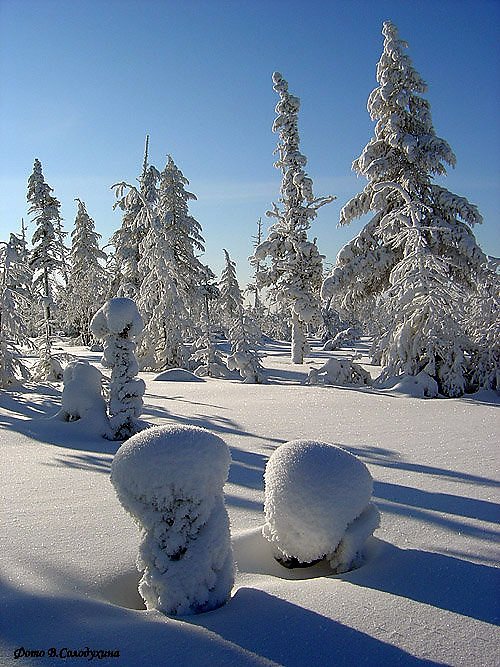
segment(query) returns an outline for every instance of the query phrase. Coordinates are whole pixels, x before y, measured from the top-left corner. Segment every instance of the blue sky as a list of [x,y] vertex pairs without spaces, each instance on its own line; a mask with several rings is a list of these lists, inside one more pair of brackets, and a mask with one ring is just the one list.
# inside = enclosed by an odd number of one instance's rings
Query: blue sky
[[36,156],[41,160],[46,179],[61,202],[66,231],[71,231],[76,211],[75,197],[82,198],[105,240],[120,224],[120,214],[112,210],[114,199],[110,186],[121,179],[131,182],[140,174],[145,134],[151,134],[151,162],[161,169],[169,153],[190,182],[190,190],[199,197],[190,210],[202,225],[207,248],[205,260],[218,273],[223,263],[223,246],[237,262],[241,284],[248,278],[247,261],[257,221],[279,197],[280,174],[273,166],[276,137],[271,130],[277,97],[272,88],[271,73],[279,69],[288,81],[291,92],[301,98],[300,127],[302,152],[308,157],[307,170],[317,195],[334,194],[338,200],[322,209],[311,231],[330,264],[341,246],[360,231],[360,223],[338,230],[337,224],[340,207],[366,184],[351,172],[351,164],[374,133],[366,108],[367,96],[376,85],[375,70],[382,48],[381,22],[390,18],[408,43],[411,60],[429,85],[428,95],[437,134],[447,140],[457,155],[457,166],[445,180],[446,187],[478,205],[486,222],[474,231],[484,251],[500,257],[498,202],[500,191],[500,2],[496,0],[239,0],[32,0],[0,0],[0,240],[27,218],[26,183]]

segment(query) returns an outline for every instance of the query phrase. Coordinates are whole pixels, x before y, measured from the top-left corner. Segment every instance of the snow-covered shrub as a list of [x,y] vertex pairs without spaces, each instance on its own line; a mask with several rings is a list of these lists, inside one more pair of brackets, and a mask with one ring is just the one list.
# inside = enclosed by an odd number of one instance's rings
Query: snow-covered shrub
[[394,377],[390,377],[383,381],[376,383],[382,389],[388,389],[395,392],[408,395],[412,397],[421,398],[434,398],[438,396],[439,392],[438,382],[426,372],[422,371],[415,375],[411,375],[405,374]]
[[191,362],[193,365],[195,375],[201,378],[208,377],[228,379],[234,376],[225,364],[221,354],[218,349],[212,333],[208,332],[203,335],[195,342],[193,351],[191,355]]
[[349,327],[340,331],[334,336],[326,341],[323,346],[323,350],[328,351],[332,351],[337,349],[345,345],[352,344],[360,336],[359,331],[353,327]]
[[352,385],[371,385],[371,374],[360,365],[348,358],[334,358],[332,357],[322,366],[318,369],[312,368],[311,369],[305,383],[313,385],[322,383],[325,384],[345,386]]
[[379,524],[379,512],[370,501],[373,485],[372,478],[367,468],[359,459],[340,447],[312,440],[296,440],[281,445],[271,456],[265,469],[265,523],[262,533],[272,545],[276,559],[287,567],[313,563],[326,557],[335,573],[345,572],[358,565],[362,559],[363,546]]
[[139,586],[139,592],[145,601],[148,609],[157,609],[169,615],[185,615],[205,612],[221,606],[229,599],[234,579],[234,567],[228,517],[223,498],[223,485],[227,479],[230,463],[229,449],[222,439],[202,428],[189,426],[166,426],[150,428],[134,436],[121,446],[113,460],[111,478],[121,504],[143,531],[137,566],[143,573]]
[[144,381],[136,377],[138,370],[138,365],[135,355],[136,344],[134,340],[141,332],[143,328],[142,319],[133,300],[125,297],[118,297],[110,300],[96,312],[91,322],[91,331],[96,338],[104,342],[104,351],[103,360],[106,367],[111,368],[109,408],[111,429],[110,438],[116,440],[125,439],[142,428],[137,418],[141,415],[143,403],[142,399],[145,389]]
[[76,421],[87,417],[102,425],[103,435],[109,427],[107,420],[106,405],[102,393],[102,375],[98,369],[85,361],[72,361],[64,368],[63,379],[64,385],[62,395],[62,404],[61,409],[56,416],[60,420],[68,422]]

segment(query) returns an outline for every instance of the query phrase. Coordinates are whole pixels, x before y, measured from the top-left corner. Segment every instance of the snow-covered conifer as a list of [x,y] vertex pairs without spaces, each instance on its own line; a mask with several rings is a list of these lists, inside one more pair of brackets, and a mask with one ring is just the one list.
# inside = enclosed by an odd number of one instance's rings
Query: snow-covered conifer
[[463,300],[463,290],[454,275],[450,262],[445,257],[435,254],[429,241],[433,231],[434,220],[432,209],[418,201],[412,200],[410,194],[397,184],[381,183],[376,189],[395,189],[405,202],[400,208],[394,209],[380,221],[380,234],[384,234],[386,229],[399,228],[400,232],[392,237],[392,243],[402,249],[402,257],[395,265],[389,274],[389,288],[381,295],[380,306],[384,311],[387,328],[385,334],[375,343],[384,370],[380,379],[384,381],[393,376],[405,375],[416,376],[423,372],[435,380],[441,394],[452,397],[463,394],[466,386],[467,365],[465,355],[469,345],[464,332],[460,325],[460,316]]
[[65,299],[66,311],[66,320],[79,337],[82,345],[89,345],[91,341],[90,322],[93,316],[98,309],[98,304],[103,302],[107,286],[107,274],[102,262],[106,261],[106,255],[99,247],[99,240],[102,236],[96,232],[94,222],[88,213],[84,202],[76,198],[78,206],[74,229],[72,233],[71,263],[67,290]]
[[272,546],[276,559],[286,567],[296,567],[314,563],[326,557],[335,573],[342,573],[359,565],[362,559],[365,542],[379,525],[379,512],[370,501],[373,485],[372,477],[365,464],[341,447],[312,440],[296,440],[281,445],[270,457],[265,469],[265,500],[264,509],[266,517],[263,533]]
[[306,328],[310,323],[319,322],[319,291],[322,279],[322,258],[315,242],[307,240],[307,233],[319,207],[331,201],[332,197],[315,198],[312,189],[312,181],[303,170],[308,160],[299,150],[298,115],[300,100],[288,92],[288,82],[277,72],[273,73],[274,90],[281,96],[276,108],[277,115],[272,130],[279,133],[277,152],[280,156],[274,165],[283,172],[280,195],[281,210],[275,203],[267,215],[277,219],[269,230],[268,238],[256,248],[253,258],[254,263],[262,263],[263,267],[257,276],[257,285],[269,288],[274,299],[288,309],[292,325],[292,347],[291,360],[295,363],[303,363],[307,349]]
[[0,387],[5,388],[16,383],[20,380],[27,380],[30,376],[29,370],[22,360],[19,347],[28,343],[28,327],[23,315],[31,305],[30,291],[32,274],[27,263],[27,255],[24,240],[11,233],[9,241],[0,245]]
[[190,426],[162,426],[148,429],[130,439],[120,447],[113,460],[111,478],[121,504],[141,528],[142,537],[137,565],[142,574],[138,589],[148,609],[155,609],[173,616],[206,612],[221,606],[229,599],[234,579],[234,564],[230,536],[228,515],[224,505],[223,486],[227,478],[231,459],[228,447],[222,439],[201,428]]
[[166,228],[164,234],[168,239],[172,260],[175,282],[180,296],[191,319],[198,318],[203,305],[204,296],[200,286],[214,278],[212,271],[199,260],[199,254],[204,252],[205,248],[201,225],[189,212],[189,201],[196,200],[196,195],[186,190],[188,181],[169,155],[165,167],[160,176],[159,190],[158,213],[161,224]]
[[138,365],[135,355],[136,344],[134,340],[143,330],[143,321],[133,300],[123,297],[110,300],[99,309],[91,321],[91,330],[96,339],[104,341],[104,361],[107,367],[112,368],[109,389],[110,439],[123,440],[142,429],[138,419],[142,410],[145,387],[144,381],[136,377],[138,370]]
[[140,245],[147,234],[150,215],[145,207],[154,207],[157,202],[158,194],[157,185],[160,174],[154,166],[148,166],[148,153],[149,137],[147,137],[145,153],[142,173],[139,179],[139,189],[125,182],[121,182],[112,186],[117,198],[114,208],[120,208],[123,212],[121,227],[111,236],[111,243],[115,249],[113,260],[116,266],[118,279],[115,283],[114,288],[119,296],[134,298],[137,296],[143,277],[139,270],[140,252]]
[[150,215],[147,234],[141,244],[142,257],[138,265],[140,273],[144,276],[139,290],[138,305],[144,315],[145,327],[140,340],[138,354],[142,368],[153,370],[160,370],[168,368],[185,367],[187,353],[184,337],[189,316],[178,290],[176,265],[172,247],[172,229],[158,214],[158,209],[146,203],[144,211],[148,210]]
[[62,231],[59,201],[52,195],[53,189],[45,182],[40,161],[35,159],[33,172],[28,181],[28,191],[27,198],[30,205],[29,212],[33,217],[36,227],[32,240],[32,249],[30,261],[30,266],[34,272],[33,289],[43,310],[43,335],[40,339],[40,360],[38,367],[37,376],[41,379],[52,380],[61,374],[56,359],[52,365],[51,338],[54,316],[55,292],[57,288],[57,276],[65,273],[65,265],[63,259],[65,254],[65,250],[62,244]]
[[478,282],[477,289],[470,297],[464,308],[464,326],[471,342],[471,356],[468,362],[468,391],[474,391],[481,389],[500,389],[500,277],[498,273],[499,260],[489,260]]
[[[429,102],[421,96],[427,88],[405,51],[407,44],[399,38],[396,26],[387,21],[383,25],[384,49],[377,67],[378,87],[373,90],[368,99],[368,112],[376,123],[375,134],[353,165],[354,172],[368,178],[368,183],[362,192],[351,199],[341,210],[340,224],[344,225],[369,212],[375,214],[358,235],[339,252],[334,269],[323,285],[322,298],[334,297],[339,307],[352,312],[369,302],[369,308],[373,307],[376,297],[388,288],[391,271],[404,257],[404,243],[398,243],[404,226],[397,215],[390,217],[391,224],[387,224],[389,214],[406,204],[402,192],[407,192],[412,201],[427,207],[429,224],[424,234],[429,251],[435,257],[440,257],[449,263],[449,275],[469,288],[485,257],[476,243],[470,227],[483,221],[477,207],[433,182],[433,177],[446,174],[446,165],[455,166],[455,157],[448,143],[436,135],[432,122]],[[387,182],[398,184],[399,188],[376,186]]]
[[219,304],[228,333],[228,337],[231,344],[231,353],[227,360],[227,365],[230,370],[237,370],[246,383],[258,383],[263,381],[263,370],[258,354],[255,349],[255,343],[251,335],[251,329],[245,315],[242,296],[237,279],[235,262],[231,260],[228,252],[224,249],[226,263],[219,283],[220,291]]
[[190,361],[196,375],[200,377],[229,378],[231,374],[224,362],[221,354],[217,348],[217,346],[212,329],[211,303],[218,299],[220,296],[219,288],[212,282],[207,282],[201,286],[204,306],[202,313],[202,333],[195,342],[192,351]]

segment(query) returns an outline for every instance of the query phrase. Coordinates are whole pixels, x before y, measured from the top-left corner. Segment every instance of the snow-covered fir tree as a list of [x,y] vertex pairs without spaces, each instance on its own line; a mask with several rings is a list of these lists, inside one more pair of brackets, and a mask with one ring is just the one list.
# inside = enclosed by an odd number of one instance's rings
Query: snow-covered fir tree
[[307,233],[319,207],[331,201],[332,197],[314,198],[311,181],[304,171],[307,159],[299,150],[298,115],[300,100],[288,92],[288,82],[276,71],[273,75],[274,89],[281,97],[276,107],[277,116],[273,125],[273,132],[279,132],[277,151],[279,157],[275,165],[282,173],[280,208],[275,204],[267,214],[276,219],[269,231],[267,239],[256,248],[252,262],[261,262],[263,266],[257,276],[257,286],[269,288],[271,296],[277,304],[287,308],[292,326],[292,346],[291,359],[293,363],[303,363],[307,349],[306,328],[312,323],[319,323],[319,291],[322,279],[322,258],[315,242],[308,241]]
[[500,390],[500,277],[498,273],[499,259],[488,258],[488,263],[485,267],[478,283],[477,291],[470,296],[464,307],[464,327],[471,341],[471,356],[469,364],[468,387],[471,392],[482,388]]
[[29,333],[27,324],[23,316],[32,304],[30,290],[31,286],[32,274],[27,263],[26,246],[25,241],[12,233],[8,242],[3,242],[0,246],[0,387],[5,388],[16,384],[21,380],[27,380],[30,376],[30,371],[23,361],[20,348],[29,342]]
[[213,330],[212,317],[212,305],[216,300],[220,298],[220,291],[216,284],[212,281],[207,281],[201,286],[203,297],[203,307],[201,321],[202,333],[194,343],[190,359],[191,366],[195,369],[194,372],[198,377],[231,378],[231,373],[225,364],[221,354],[217,347]]
[[140,246],[148,231],[149,212],[143,209],[149,205],[150,209],[156,205],[158,196],[157,184],[160,176],[158,170],[153,166],[148,166],[148,155],[149,137],[147,137],[142,173],[139,179],[139,189],[123,181],[112,186],[118,199],[113,207],[123,210],[123,214],[121,227],[111,236],[111,243],[115,249],[113,260],[116,270],[116,276],[114,282],[114,289],[118,295],[133,298],[137,296],[143,277],[139,270],[140,252]]
[[[259,312],[262,306],[257,277],[261,270],[261,262],[257,259],[253,260],[250,257],[254,266],[254,275],[251,283],[248,284],[246,290],[247,293],[253,294],[253,304],[252,304],[254,312]],[[260,246],[263,239],[262,218],[259,218],[257,222],[257,232],[255,236],[252,236],[254,250]]]
[[[429,102],[421,96],[427,87],[406,53],[407,44],[399,38],[396,25],[386,21],[383,25],[384,47],[377,69],[378,87],[373,90],[368,99],[368,110],[372,119],[376,121],[375,134],[353,165],[354,172],[369,179],[366,187],[343,207],[340,217],[341,226],[371,211],[374,215],[358,235],[339,252],[334,269],[324,283],[322,291],[323,298],[334,297],[337,307],[360,316],[373,312],[375,298],[388,288],[391,271],[404,257],[405,244],[397,242],[404,226],[399,216],[386,217],[406,204],[401,191],[407,192],[412,201],[427,207],[427,229],[423,232],[429,253],[448,262],[450,276],[468,288],[473,288],[474,278],[486,258],[476,243],[470,227],[483,221],[477,207],[432,181],[433,177],[446,174],[446,165],[455,166],[455,157],[448,143],[436,135],[432,122]],[[378,183],[395,182],[399,187],[376,188]]]
[[166,368],[185,367],[188,354],[184,339],[184,333],[188,327],[189,316],[179,293],[177,279],[177,267],[174,257],[172,228],[159,215],[158,207],[146,201],[143,211],[149,214],[148,231],[140,247],[142,258],[137,266],[144,277],[139,290],[138,304],[145,321],[145,327],[140,340],[138,355],[142,369],[161,370]]
[[199,319],[203,304],[204,295],[201,286],[215,277],[212,271],[199,260],[199,255],[205,251],[205,242],[202,235],[202,228],[200,224],[189,212],[189,202],[197,199],[194,194],[185,189],[190,183],[174,162],[169,154],[165,167],[160,176],[159,190],[158,213],[161,223],[166,229],[165,233],[168,237],[171,254],[172,266],[177,289],[191,320]]
[[65,300],[66,310],[66,320],[83,345],[90,345],[92,338],[90,323],[93,316],[105,299],[107,284],[107,273],[103,265],[107,258],[105,253],[99,248],[99,240],[102,236],[96,232],[94,221],[88,214],[85,203],[79,199],[75,199],[78,207],[73,231],[71,235],[72,239],[70,271]]
[[32,240],[32,249],[30,261],[30,266],[34,273],[33,284],[33,290],[43,310],[43,321],[40,326],[43,330],[43,335],[40,339],[40,357],[36,375],[41,379],[53,380],[58,378],[61,374],[60,367],[51,352],[51,336],[54,319],[55,293],[58,287],[57,278],[61,276],[64,271],[64,265],[62,259],[64,252],[62,245],[60,232],[61,228],[60,203],[52,194],[53,189],[45,182],[40,161],[35,159],[33,172],[28,181],[28,193],[29,213],[33,215],[33,221],[37,225]]
[[402,187],[388,183],[379,185],[397,190],[406,203],[400,208],[393,210],[382,219],[380,226],[382,234],[386,228],[399,227],[400,231],[393,239],[393,243],[402,248],[403,257],[393,268],[389,277],[389,287],[382,295],[380,306],[386,316],[387,331],[376,344],[384,370],[380,380],[385,380],[393,376],[406,375],[432,378],[439,393],[452,397],[463,395],[466,388],[467,376],[466,354],[470,347],[460,323],[463,299],[463,291],[459,282],[453,279],[450,262],[444,258],[433,253],[427,240],[432,232],[433,218],[431,209],[415,200]]
[[231,260],[228,251],[224,249],[225,257],[225,266],[219,283],[220,291],[220,297],[219,304],[228,334],[228,338],[231,345],[231,353],[227,360],[227,365],[230,370],[237,370],[246,383],[259,383],[263,381],[263,369],[257,352],[255,348],[255,341],[251,332],[255,332],[255,328],[249,320],[244,311],[242,294],[237,279],[235,262]]

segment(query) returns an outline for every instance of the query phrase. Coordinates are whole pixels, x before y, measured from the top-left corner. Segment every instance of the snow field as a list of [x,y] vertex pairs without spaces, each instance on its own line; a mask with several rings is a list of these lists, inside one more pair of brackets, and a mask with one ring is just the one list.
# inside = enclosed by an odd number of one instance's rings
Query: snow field
[[[495,665],[498,652],[498,609],[493,593],[498,584],[498,479],[493,475],[498,466],[498,399],[492,393],[451,400],[421,400],[366,388],[352,389],[322,386],[302,386],[308,370],[285,361],[290,351],[272,344],[266,362],[274,383],[248,386],[236,381],[209,379],[202,383],[154,382],[155,373],[142,373],[147,386],[143,418],[154,424],[196,424],[222,437],[231,448],[232,462],[225,493],[237,570],[232,597],[226,605],[210,613],[175,619],[145,608],[136,590],[140,576],[134,566],[142,537],[120,505],[108,477],[118,444],[90,434],[79,422],[66,423],[44,419],[60,409],[60,391],[41,387],[23,393],[3,392],[0,398],[2,460],[3,500],[1,507],[0,562],[2,589],[0,664],[61,664],[61,659],[14,660],[14,648],[68,647],[118,649],[121,657],[107,662],[117,665],[248,665],[277,664],[291,667],[366,664],[441,664],[479,667]],[[373,499],[382,516],[376,538],[369,538],[363,566],[335,577],[324,563],[302,570],[287,570],[274,561],[271,545],[263,538],[263,475],[267,461],[280,444],[297,438],[339,443],[367,464],[374,481]],[[98,365],[99,356],[76,348],[68,350],[86,357]],[[310,363],[322,362],[325,354],[316,349]]]

